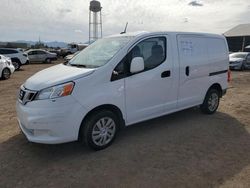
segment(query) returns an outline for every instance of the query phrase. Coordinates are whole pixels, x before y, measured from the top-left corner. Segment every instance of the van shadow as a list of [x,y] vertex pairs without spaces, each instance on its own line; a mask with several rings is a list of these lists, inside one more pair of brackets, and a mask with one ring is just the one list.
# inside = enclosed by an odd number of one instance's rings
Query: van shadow
[[[45,145],[29,143],[21,133],[0,144],[0,187],[11,187],[19,184],[24,187],[33,187],[37,185],[49,187],[53,187],[53,185],[74,186],[86,185],[88,187],[115,187],[119,186],[142,187],[214,187],[219,186],[239,173],[244,168],[250,164],[250,136],[242,124],[236,119],[227,114],[219,112],[213,115],[203,115],[196,109],[190,109],[148,121],[126,128],[119,133],[117,139],[110,148],[97,152],[91,151],[76,142],[72,143],[57,145]],[[96,180],[96,176],[99,179],[105,179],[105,182]]]

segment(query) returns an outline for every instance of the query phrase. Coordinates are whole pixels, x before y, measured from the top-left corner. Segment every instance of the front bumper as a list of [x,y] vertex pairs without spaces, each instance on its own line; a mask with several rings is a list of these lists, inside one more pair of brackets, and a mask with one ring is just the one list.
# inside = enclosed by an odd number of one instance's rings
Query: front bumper
[[55,101],[49,100],[40,100],[29,102],[25,105],[21,104],[18,100],[16,103],[16,107],[19,125],[22,131],[25,135],[29,141],[38,143],[51,144],[56,144],[74,141],[78,139],[78,135],[80,126],[83,118],[86,114],[86,110],[71,96],[59,98]]
[[15,68],[12,64],[7,67],[10,69],[12,75],[14,73],[15,69]]
[[30,62],[31,61],[27,60],[24,65],[28,65]]

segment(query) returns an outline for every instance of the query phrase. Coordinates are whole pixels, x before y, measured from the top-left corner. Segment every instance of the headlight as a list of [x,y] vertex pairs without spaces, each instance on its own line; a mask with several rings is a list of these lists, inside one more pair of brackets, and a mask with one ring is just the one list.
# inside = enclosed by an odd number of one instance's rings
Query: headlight
[[36,97],[36,100],[48,99],[52,99],[56,98],[70,95],[72,93],[74,86],[74,82],[69,82],[64,84],[58,85],[44,89],[39,92],[38,93]]

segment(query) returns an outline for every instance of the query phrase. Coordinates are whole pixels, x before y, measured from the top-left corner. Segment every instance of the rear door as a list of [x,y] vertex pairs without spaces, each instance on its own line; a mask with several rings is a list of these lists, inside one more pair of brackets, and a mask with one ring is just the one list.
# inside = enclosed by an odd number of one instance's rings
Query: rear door
[[39,61],[38,60],[37,51],[33,50],[35,51],[32,51],[28,52],[28,56],[30,61],[33,62]]
[[178,99],[178,107],[183,108],[190,107],[196,105],[201,104],[204,98],[204,93],[208,88],[208,77],[210,69],[208,58],[207,48],[206,43],[206,38],[202,36],[196,35],[177,35],[177,40],[179,56],[180,72],[179,88]]
[[126,101],[127,123],[129,124],[159,116],[175,108],[177,103],[177,84],[174,84],[174,78],[173,61],[171,60],[171,56],[170,43],[167,36],[158,36],[154,37],[150,37],[142,40],[134,46],[128,54],[129,58],[128,62],[129,66],[133,57],[143,57],[145,65],[145,69],[141,72],[136,74],[127,76],[125,79],[125,91]]
[[38,52],[37,50],[38,60],[42,62],[46,60],[47,56],[47,53],[41,50],[39,50]]

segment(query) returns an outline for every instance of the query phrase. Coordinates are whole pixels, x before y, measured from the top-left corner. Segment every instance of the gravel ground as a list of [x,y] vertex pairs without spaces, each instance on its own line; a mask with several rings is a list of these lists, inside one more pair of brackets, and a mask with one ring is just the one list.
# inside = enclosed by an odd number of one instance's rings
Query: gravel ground
[[23,187],[27,188],[40,187],[148,187],[188,187],[192,188],[215,187],[250,187],[250,88],[250,71],[232,73],[233,79],[226,95],[222,99],[218,112],[213,115],[203,115],[197,107],[131,126],[121,131],[112,146],[102,151],[94,152],[76,142],[58,145],[46,145],[29,143],[19,130],[16,118],[15,105],[16,96],[19,86],[29,77],[36,72],[52,65],[49,64],[32,64],[23,67],[20,71],[15,72],[9,80],[0,80],[0,187]]

